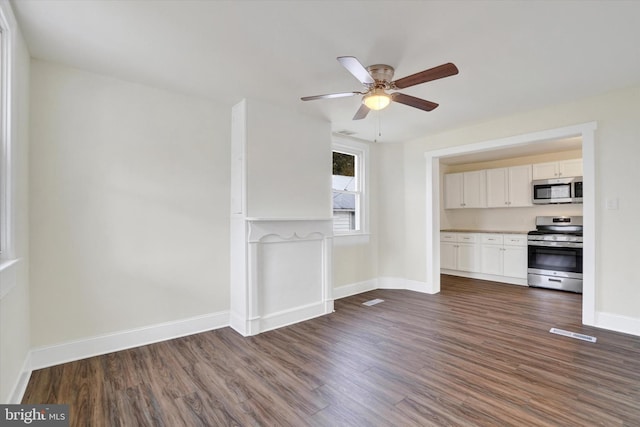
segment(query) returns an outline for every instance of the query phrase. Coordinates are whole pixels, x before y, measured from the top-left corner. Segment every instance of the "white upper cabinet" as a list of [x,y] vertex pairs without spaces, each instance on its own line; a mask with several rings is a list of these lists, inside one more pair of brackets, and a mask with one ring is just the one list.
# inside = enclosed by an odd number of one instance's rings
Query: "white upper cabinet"
[[465,207],[470,208],[475,208],[486,207],[486,171],[482,170],[481,171],[465,172],[463,178],[464,199]]
[[445,209],[464,208],[479,208],[486,207],[486,170],[446,174],[444,177],[444,199]]
[[567,177],[582,176],[582,159],[573,159],[560,161],[482,170],[444,174],[444,209],[468,208],[521,207],[532,207],[531,180]]
[[531,165],[522,165],[524,166],[509,167],[509,206],[513,207],[532,206],[531,182],[532,180],[532,169]]
[[463,186],[463,173],[453,173],[444,175],[444,199],[445,209],[461,208],[464,207]]
[[571,159],[562,161],[534,164],[533,167],[533,179],[546,179],[566,177],[582,176],[583,174],[582,159]]
[[508,207],[508,190],[509,186],[508,179],[508,168],[500,168],[496,169],[491,169],[487,170],[487,207]]
[[506,168],[490,169],[486,171],[487,193],[487,207],[516,207],[531,206],[531,188],[532,170],[531,165],[525,165]]

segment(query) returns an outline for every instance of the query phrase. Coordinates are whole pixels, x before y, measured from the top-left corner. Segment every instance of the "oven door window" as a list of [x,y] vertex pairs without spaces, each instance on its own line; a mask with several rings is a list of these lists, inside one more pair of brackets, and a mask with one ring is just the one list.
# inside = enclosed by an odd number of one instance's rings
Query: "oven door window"
[[528,246],[528,267],[537,269],[546,270],[568,272],[579,273],[583,273],[582,256],[582,248],[547,247],[539,246]]

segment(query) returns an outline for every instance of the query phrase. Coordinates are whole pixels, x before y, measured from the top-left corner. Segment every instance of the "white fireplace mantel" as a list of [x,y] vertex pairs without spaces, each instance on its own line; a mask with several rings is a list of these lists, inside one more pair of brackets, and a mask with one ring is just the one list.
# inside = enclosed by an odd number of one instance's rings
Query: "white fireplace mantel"
[[333,312],[333,301],[331,293],[331,253],[333,232],[331,219],[267,218],[232,217],[231,286],[231,327],[245,337]]

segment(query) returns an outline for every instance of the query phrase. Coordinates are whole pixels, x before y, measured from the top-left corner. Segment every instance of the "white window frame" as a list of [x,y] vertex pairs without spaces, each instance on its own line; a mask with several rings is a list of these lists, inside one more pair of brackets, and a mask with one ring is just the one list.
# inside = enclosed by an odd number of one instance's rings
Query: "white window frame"
[[[368,177],[369,167],[369,148],[368,144],[344,138],[333,137],[332,152],[338,152],[355,156],[356,158],[355,166],[356,182],[356,190],[350,193],[356,194],[356,230],[346,231],[334,231],[334,236],[347,236],[369,234],[369,181]],[[333,196],[333,188],[331,193]]]

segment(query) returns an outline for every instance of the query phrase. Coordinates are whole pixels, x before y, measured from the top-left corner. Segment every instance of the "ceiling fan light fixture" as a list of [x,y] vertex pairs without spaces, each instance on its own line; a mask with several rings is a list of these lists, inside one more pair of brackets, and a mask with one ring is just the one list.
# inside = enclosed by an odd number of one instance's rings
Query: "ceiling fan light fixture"
[[388,94],[385,93],[383,89],[375,89],[369,94],[364,96],[363,102],[369,109],[374,110],[381,110],[385,108],[389,105],[391,100]]

